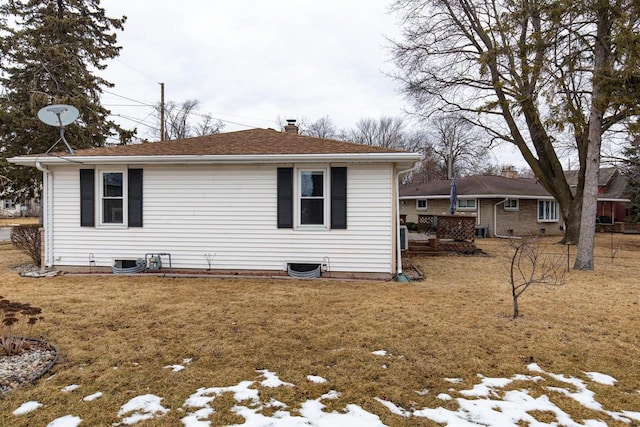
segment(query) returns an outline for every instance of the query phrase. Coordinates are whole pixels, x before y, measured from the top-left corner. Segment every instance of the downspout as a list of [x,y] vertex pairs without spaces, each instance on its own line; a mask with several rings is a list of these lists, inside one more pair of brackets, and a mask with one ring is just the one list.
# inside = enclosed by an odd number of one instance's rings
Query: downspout
[[499,202],[494,205],[494,221],[493,219],[494,225],[494,237],[498,238],[509,239],[520,239],[520,237],[509,236],[505,235],[501,235],[497,234],[497,206],[504,203],[509,199],[505,197],[505,199]]
[[53,238],[52,227],[52,209],[51,202],[52,204],[51,191],[51,176],[50,178],[51,171],[41,164],[39,160],[36,160],[35,165],[37,169],[43,172],[43,184],[42,207],[42,219],[44,230],[44,267],[48,268],[53,266],[52,259],[52,243]]
[[[411,168],[403,170],[397,171],[396,176],[396,226],[396,246],[397,268],[397,272],[396,277],[400,278],[403,274],[401,255],[400,228],[400,214],[399,177],[414,170],[416,166],[416,163],[414,163]],[[408,277],[407,279],[402,281],[408,281]],[[399,278],[397,281],[401,281]]]

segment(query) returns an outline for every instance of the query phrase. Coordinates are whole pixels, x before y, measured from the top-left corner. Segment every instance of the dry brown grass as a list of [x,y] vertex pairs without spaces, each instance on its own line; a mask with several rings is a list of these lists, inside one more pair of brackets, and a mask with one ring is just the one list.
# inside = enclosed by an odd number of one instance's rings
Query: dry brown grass
[[[257,378],[256,369],[268,369],[296,386],[261,390],[264,396],[272,396],[293,408],[332,389],[343,393],[336,401],[324,401],[331,410],[343,410],[346,404],[356,404],[378,415],[387,426],[436,425],[424,419],[405,419],[393,414],[373,399],[378,396],[405,408],[442,407],[456,409],[455,401],[445,403],[435,397],[453,386],[444,378],[459,377],[465,381],[459,388],[468,388],[479,382],[477,375],[505,377],[528,373],[525,365],[536,361],[545,371],[584,378],[584,371],[604,372],[618,379],[617,386],[590,386],[607,411],[640,410],[640,259],[640,236],[615,235],[616,257],[611,263],[608,235],[599,235],[595,272],[569,272],[565,287],[532,287],[521,298],[521,320],[511,321],[510,289],[501,256],[505,242],[488,239],[478,243],[491,256],[475,257],[456,256],[412,259],[427,276],[421,283],[403,283],[275,280],[269,279],[195,279],[69,276],[41,279],[20,278],[9,267],[28,261],[8,245],[0,245],[0,296],[42,307],[45,320],[37,325],[39,335],[59,347],[60,359],[51,377],[10,393],[0,401],[0,426],[44,426],[53,419],[69,414],[80,415],[85,426],[106,426],[119,421],[116,415],[121,405],[137,395],[151,393],[163,397],[163,405],[172,410],[165,416],[139,425],[152,426],[179,426],[184,413],[179,410],[186,398],[201,387],[228,386]],[[228,410],[236,403],[227,396],[213,402],[218,412],[210,418],[213,426],[243,422]],[[602,417],[566,398],[556,396],[555,401],[576,420]],[[45,403],[46,407],[17,418],[10,413],[29,399]],[[162,367],[182,362],[183,358],[194,358],[186,370],[174,373]],[[105,396],[93,402],[82,402],[82,397],[100,390]],[[304,379],[311,374],[327,378],[327,384],[313,384]],[[73,383],[82,386],[77,392],[61,393],[60,389]],[[549,394],[539,386],[531,385],[531,395]],[[372,350],[388,350],[388,357],[371,355]],[[539,420],[554,420],[553,414],[538,413]],[[414,391],[429,389],[424,397]]]

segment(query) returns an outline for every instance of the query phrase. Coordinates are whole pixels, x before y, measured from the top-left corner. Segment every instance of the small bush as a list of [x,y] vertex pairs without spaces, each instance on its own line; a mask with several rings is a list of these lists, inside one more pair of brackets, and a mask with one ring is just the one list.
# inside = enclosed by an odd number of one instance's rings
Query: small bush
[[406,225],[408,230],[411,231],[417,231],[418,229],[418,224],[416,223],[411,222],[407,222]]
[[38,320],[43,320],[43,316],[39,316],[41,309],[24,303],[12,302],[0,296],[0,349],[7,355],[13,355],[21,353],[26,344],[33,327]]
[[29,255],[35,265],[40,266],[41,264],[41,249],[40,226],[35,224],[29,224],[25,225],[20,225],[12,228],[11,237],[11,241],[14,247],[26,254]]

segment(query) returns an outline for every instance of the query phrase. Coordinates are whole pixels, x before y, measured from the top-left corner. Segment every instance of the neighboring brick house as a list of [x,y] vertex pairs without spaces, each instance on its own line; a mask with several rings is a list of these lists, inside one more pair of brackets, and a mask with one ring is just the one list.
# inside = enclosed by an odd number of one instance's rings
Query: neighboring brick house
[[[476,226],[483,229],[489,237],[501,236],[542,234],[551,235],[563,235],[563,223],[558,203],[534,178],[517,178],[517,172],[508,167],[503,169],[503,176],[486,176],[478,175],[456,178],[458,200],[456,215],[470,215],[476,217]],[[442,180],[416,185],[408,185],[400,190],[401,205],[400,209],[401,217],[405,222],[423,223],[430,215],[447,215],[449,208],[450,180]],[[619,208],[629,201],[623,195],[624,177],[618,173],[613,173],[607,169],[600,173],[601,182],[606,183],[601,188],[598,204],[598,216],[611,215],[612,221],[623,220],[624,210],[619,214]],[[570,184],[572,178],[569,172],[568,177]]]
[[[628,197],[625,193],[625,189],[627,182],[626,177],[615,167],[601,168],[599,172],[597,212],[598,222],[605,223],[611,223],[623,221],[630,214],[627,207]],[[568,182],[572,189],[576,187],[578,176],[577,171],[568,171],[564,173]]]

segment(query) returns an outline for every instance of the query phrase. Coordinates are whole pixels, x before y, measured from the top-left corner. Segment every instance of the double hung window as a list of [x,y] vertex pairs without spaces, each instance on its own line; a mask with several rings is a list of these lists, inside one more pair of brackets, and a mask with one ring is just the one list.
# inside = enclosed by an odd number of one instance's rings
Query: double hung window
[[538,222],[557,222],[559,213],[558,204],[555,200],[538,200]]
[[102,182],[102,224],[124,224],[124,199],[125,195],[124,186],[124,177],[122,172],[104,172],[101,174]]
[[303,226],[306,225],[314,225],[325,226],[325,221],[326,202],[325,193],[325,172],[322,170],[299,170],[299,224]]

